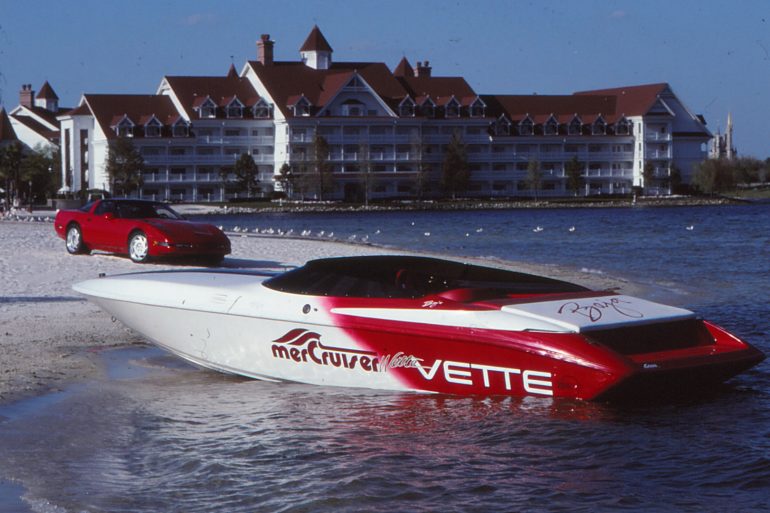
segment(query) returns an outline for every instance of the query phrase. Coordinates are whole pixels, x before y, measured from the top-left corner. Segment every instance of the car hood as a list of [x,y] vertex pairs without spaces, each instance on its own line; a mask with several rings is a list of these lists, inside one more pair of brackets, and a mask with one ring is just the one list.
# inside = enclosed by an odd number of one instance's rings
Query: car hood
[[199,223],[186,221],[159,219],[148,219],[144,222],[161,231],[170,237],[175,238],[195,239],[196,238],[208,238],[212,237],[225,238],[224,234],[215,226],[205,223]]

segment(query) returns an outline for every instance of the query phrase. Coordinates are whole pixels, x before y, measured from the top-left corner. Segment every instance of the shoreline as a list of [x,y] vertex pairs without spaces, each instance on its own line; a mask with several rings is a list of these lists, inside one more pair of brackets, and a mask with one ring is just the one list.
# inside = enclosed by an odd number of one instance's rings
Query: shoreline
[[[177,269],[184,266],[168,261],[137,266],[126,257],[97,252],[90,255],[72,256],[66,252],[63,241],[57,237],[49,220],[31,218],[25,221],[0,221],[0,275],[4,281],[0,303],[0,406],[28,398],[62,390],[70,384],[85,381],[104,372],[99,354],[103,350],[146,343],[142,339],[70,289],[73,283],[95,277],[100,273],[113,274],[144,271]],[[303,264],[307,259],[372,254],[421,254],[495,266],[572,281],[596,289],[617,289],[633,295],[641,291],[640,286],[619,278],[531,263],[448,255],[426,251],[420,253],[350,242],[228,232],[234,251],[224,261],[223,267],[275,271]]]
[[[630,198],[594,199],[504,200],[427,200],[423,201],[407,200],[375,203],[368,205],[334,202],[273,200],[262,202],[215,204],[199,203],[176,203],[171,206],[183,215],[230,215],[268,213],[310,213],[355,212],[433,211],[553,209],[693,207],[708,206],[749,205],[756,202],[751,200],[724,196],[717,197],[671,196],[658,197],[650,196],[639,196],[635,201]],[[52,221],[57,211],[52,207],[36,205],[31,211],[24,207],[13,208],[7,212],[0,212],[0,221]]]

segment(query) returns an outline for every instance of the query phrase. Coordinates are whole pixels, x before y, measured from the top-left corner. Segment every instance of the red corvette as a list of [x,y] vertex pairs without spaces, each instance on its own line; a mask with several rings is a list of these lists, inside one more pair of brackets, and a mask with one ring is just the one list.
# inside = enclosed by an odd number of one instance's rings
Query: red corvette
[[152,201],[129,199],[102,199],[87,204],[79,209],[58,211],[55,220],[55,229],[58,235],[65,240],[67,251],[72,254],[88,253],[92,250],[100,250],[128,255],[133,262],[142,263],[152,258],[165,257],[199,257],[218,264],[231,250],[230,241],[223,232],[213,225],[188,221],[166,204]]

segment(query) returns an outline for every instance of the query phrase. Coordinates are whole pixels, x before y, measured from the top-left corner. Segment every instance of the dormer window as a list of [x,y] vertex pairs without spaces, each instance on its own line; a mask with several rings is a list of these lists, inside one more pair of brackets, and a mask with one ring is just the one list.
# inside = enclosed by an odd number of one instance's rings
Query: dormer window
[[543,126],[544,135],[558,135],[558,122],[552,115],[546,122]]
[[292,107],[295,116],[310,116],[310,103],[303,95]]
[[617,122],[615,128],[615,133],[618,135],[630,135],[631,122],[624,118],[623,118]]
[[135,124],[125,115],[115,127],[116,134],[120,137],[133,137],[134,134],[133,131]]
[[227,118],[243,118],[243,105],[236,97],[226,106],[226,112]]
[[185,121],[180,119],[172,127],[172,137],[187,137],[189,134],[189,125]]
[[484,117],[485,113],[485,105],[480,98],[476,98],[470,106],[470,117]]
[[458,101],[453,97],[445,106],[445,117],[449,118],[460,117],[460,105]]
[[145,137],[150,138],[156,138],[161,136],[161,132],[162,124],[157,118],[153,116],[145,125]]
[[568,126],[568,135],[580,135],[582,132],[582,122],[578,117],[574,117]]
[[200,107],[199,114],[200,118],[216,118],[216,111],[217,107],[215,103],[209,98],[207,98]]
[[268,103],[264,99],[260,99],[254,107],[254,117],[262,119],[269,118],[271,114],[270,111],[270,107]]
[[606,134],[606,124],[600,116],[592,125],[592,135],[602,135]]
[[519,128],[519,135],[526,136],[530,136],[534,134],[534,123],[531,118],[527,117],[519,123],[518,130]]
[[503,136],[507,136],[511,135],[511,123],[503,114],[492,124],[491,129],[494,135]]
[[406,97],[399,106],[399,115],[402,117],[413,117],[415,114],[415,103],[408,97]]
[[422,104],[420,111],[423,116],[431,118],[435,116],[435,104],[429,99]]

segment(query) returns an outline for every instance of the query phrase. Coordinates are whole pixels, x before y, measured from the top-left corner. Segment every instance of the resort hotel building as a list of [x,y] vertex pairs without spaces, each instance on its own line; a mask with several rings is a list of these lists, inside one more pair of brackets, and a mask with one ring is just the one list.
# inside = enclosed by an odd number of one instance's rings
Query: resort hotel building
[[[239,72],[233,65],[223,76],[164,76],[154,94],[83,94],[77,107],[58,116],[64,190],[112,189],[106,166],[110,143],[124,136],[130,139],[145,161],[143,184],[131,195],[151,199],[192,202],[227,201],[246,194],[235,187],[232,170],[239,156],[249,154],[258,167],[260,195],[268,197],[281,191],[294,197],[316,198],[320,191],[300,185],[322,161],[332,178],[324,199],[385,198],[432,197],[440,192],[442,165],[450,140],[460,141],[467,155],[469,178],[463,196],[502,197],[625,194],[640,186],[649,194],[669,194],[677,179],[688,184],[694,164],[706,159],[711,136],[702,117],[692,114],[666,83],[577,92],[567,95],[497,95],[476,92],[463,77],[435,76],[428,60],[411,64],[405,57],[392,69],[380,62],[335,62],[331,45],[316,26],[301,46],[297,61],[274,61],[274,42],[265,34],[257,41],[256,58],[245,63]],[[570,187],[568,165],[576,160],[580,167],[580,188]],[[537,167],[539,180],[535,190],[528,176]],[[323,155],[318,156],[319,136],[324,139]]]

